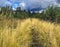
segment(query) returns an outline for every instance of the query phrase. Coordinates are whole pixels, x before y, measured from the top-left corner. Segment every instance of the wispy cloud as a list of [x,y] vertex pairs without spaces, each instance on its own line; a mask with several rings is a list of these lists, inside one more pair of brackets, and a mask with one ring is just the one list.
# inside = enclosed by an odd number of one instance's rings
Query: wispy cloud
[[52,4],[60,6],[60,0],[0,0],[0,6],[5,4],[6,6],[6,4],[9,5],[10,5],[14,8],[18,7],[19,6],[23,9],[41,9],[39,8],[43,9],[46,8],[50,5]]
[[3,4],[6,5],[11,6],[13,4],[11,2],[7,1]]
[[26,8],[29,9],[41,8],[43,9],[48,7],[48,6],[52,4],[56,4],[57,3],[56,0],[24,0],[25,5],[26,3]]
[[0,6],[6,2],[8,0],[0,0]]
[[60,0],[56,0],[59,4],[60,4]]

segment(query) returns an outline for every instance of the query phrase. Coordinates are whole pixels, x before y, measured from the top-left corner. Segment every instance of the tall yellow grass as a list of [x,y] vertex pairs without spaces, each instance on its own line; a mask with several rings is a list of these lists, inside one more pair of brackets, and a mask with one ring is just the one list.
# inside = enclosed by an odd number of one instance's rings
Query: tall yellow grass
[[32,18],[34,19],[19,20],[13,19],[0,21],[0,47],[60,47],[60,25],[58,25],[53,23],[47,22],[40,20],[36,19]]

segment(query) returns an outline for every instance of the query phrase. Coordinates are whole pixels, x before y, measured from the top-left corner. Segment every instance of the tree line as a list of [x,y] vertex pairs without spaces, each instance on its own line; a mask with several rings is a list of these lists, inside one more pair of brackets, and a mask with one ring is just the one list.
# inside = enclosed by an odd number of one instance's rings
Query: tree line
[[45,10],[40,13],[34,13],[36,12],[31,13],[30,11],[20,10],[22,9],[20,7],[17,7],[16,10],[13,10],[12,7],[8,6],[4,7],[0,7],[1,8],[0,12],[0,16],[6,16],[7,18],[11,17],[9,18],[17,18],[21,19],[32,18],[36,18],[48,21],[55,22],[60,22],[60,7],[55,7],[53,6],[49,7]]

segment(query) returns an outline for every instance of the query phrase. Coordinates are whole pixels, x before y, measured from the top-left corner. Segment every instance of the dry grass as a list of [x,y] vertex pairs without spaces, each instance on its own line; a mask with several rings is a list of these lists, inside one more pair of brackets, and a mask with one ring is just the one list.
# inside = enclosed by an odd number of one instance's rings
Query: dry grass
[[60,47],[60,25],[55,24],[53,23],[47,22],[40,20],[36,19],[32,18],[34,19],[19,20],[14,19],[6,20],[6,19],[2,21],[0,21],[0,47]]

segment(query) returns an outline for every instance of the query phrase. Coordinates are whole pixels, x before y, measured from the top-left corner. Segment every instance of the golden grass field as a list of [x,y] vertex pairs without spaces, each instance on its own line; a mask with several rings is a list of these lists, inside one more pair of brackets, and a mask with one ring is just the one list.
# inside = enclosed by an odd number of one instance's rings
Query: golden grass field
[[40,20],[33,18],[31,19],[29,18],[24,20],[14,19],[10,19],[6,20],[8,19],[2,20],[0,20],[0,47],[60,47],[60,25],[53,23],[48,22],[41,20]]

